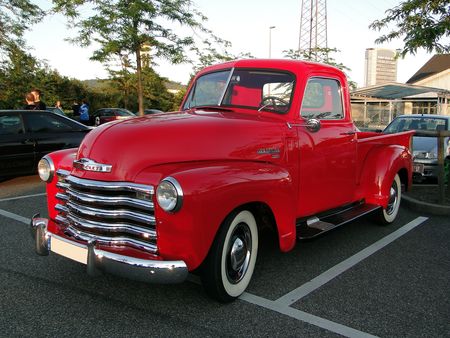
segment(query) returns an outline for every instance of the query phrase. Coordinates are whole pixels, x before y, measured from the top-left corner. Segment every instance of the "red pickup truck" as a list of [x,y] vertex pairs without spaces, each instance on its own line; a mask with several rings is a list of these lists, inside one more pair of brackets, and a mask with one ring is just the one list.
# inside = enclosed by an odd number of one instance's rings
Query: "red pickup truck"
[[385,224],[393,223],[399,210],[402,191],[411,187],[412,163],[410,150],[411,132],[386,135],[359,131],[352,122],[347,81],[341,70],[325,65],[291,60],[239,60],[209,67],[201,71],[192,82],[179,112],[145,116],[106,124],[90,132],[78,149],[58,151],[44,157],[39,164],[40,177],[47,182],[48,218],[33,217],[31,226],[37,253],[44,256],[52,252],[85,264],[90,275],[106,272],[145,282],[166,283],[183,282],[191,270],[198,272],[208,294],[222,302],[231,301],[243,293],[250,282],[259,250],[258,233],[264,227],[271,227],[276,233],[280,251],[290,251],[298,239],[315,237],[369,212]]

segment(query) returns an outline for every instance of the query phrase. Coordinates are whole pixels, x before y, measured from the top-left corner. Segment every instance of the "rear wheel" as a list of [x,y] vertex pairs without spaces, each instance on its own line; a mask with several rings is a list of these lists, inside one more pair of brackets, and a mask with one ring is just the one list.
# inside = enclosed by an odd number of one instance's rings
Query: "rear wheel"
[[399,210],[401,198],[401,182],[398,174],[396,174],[390,188],[389,195],[388,203],[387,207],[379,211],[378,218],[381,224],[387,225],[393,223],[396,218]]
[[258,231],[256,222],[252,213],[246,210],[232,212],[225,220],[218,232],[208,255],[204,263],[201,276],[204,287],[207,293],[212,297],[222,302],[229,302],[240,296],[245,290],[250,282],[256,261],[258,248]]

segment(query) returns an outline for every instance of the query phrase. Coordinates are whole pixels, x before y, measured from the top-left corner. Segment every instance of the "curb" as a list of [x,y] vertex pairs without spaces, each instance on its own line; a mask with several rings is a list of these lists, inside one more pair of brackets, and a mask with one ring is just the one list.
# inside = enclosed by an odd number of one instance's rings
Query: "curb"
[[440,216],[450,216],[450,206],[443,205],[425,202],[418,200],[403,194],[401,198],[402,198],[403,205],[413,210],[430,214]]

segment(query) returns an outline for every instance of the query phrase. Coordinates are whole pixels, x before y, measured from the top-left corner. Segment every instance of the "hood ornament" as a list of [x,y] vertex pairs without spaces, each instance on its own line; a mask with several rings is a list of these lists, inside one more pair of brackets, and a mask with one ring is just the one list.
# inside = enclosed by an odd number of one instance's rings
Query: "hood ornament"
[[97,172],[111,172],[112,170],[112,165],[99,163],[96,162],[87,158],[83,158],[78,160],[74,160],[73,165],[76,168],[81,170]]

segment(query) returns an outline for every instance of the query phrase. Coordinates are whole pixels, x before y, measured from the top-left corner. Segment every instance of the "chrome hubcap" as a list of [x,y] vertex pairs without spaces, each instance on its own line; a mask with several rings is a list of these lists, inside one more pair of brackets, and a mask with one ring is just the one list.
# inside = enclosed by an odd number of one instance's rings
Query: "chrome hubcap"
[[247,271],[249,264],[251,256],[251,247],[252,249],[251,239],[252,239],[250,230],[248,226],[244,223],[240,223],[234,230],[232,235],[230,239],[226,263],[226,271],[229,282],[235,284],[241,281]]
[[390,194],[388,202],[388,205],[386,209],[387,214],[391,215],[395,210],[398,202],[398,188],[396,183],[394,180],[394,182],[390,189]]

